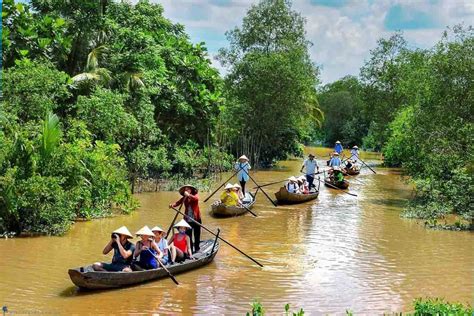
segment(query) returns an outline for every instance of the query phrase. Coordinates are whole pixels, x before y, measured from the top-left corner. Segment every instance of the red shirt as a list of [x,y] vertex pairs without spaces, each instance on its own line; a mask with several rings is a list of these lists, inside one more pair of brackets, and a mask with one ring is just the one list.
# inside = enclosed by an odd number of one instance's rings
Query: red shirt
[[[184,204],[186,211],[190,205],[191,209],[192,208],[194,215],[194,219],[196,220],[200,220],[201,216],[199,206],[199,199],[198,194],[194,195],[191,194],[187,197],[183,197],[171,206],[176,207],[182,204],[184,199]],[[186,212],[187,211],[183,212],[186,213]]]

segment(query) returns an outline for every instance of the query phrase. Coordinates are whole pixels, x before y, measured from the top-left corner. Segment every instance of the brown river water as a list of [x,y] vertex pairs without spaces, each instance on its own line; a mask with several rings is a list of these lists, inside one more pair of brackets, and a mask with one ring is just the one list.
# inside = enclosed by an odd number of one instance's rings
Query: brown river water
[[[226,219],[215,219],[209,216],[209,206],[216,196],[207,203],[201,203],[204,224],[213,229],[221,228],[223,237],[261,262],[265,268],[260,268],[231,248],[221,243],[221,249],[212,263],[200,269],[177,275],[179,286],[166,279],[121,289],[96,292],[81,292],[74,287],[67,274],[67,269],[98,261],[109,261],[111,256],[103,256],[101,252],[113,229],[125,224],[133,233],[144,225],[168,227],[174,215],[166,206],[179,197],[175,192],[146,193],[135,196],[141,203],[139,210],[130,215],[78,223],[63,237],[14,238],[0,241],[0,305],[6,305],[12,314],[160,314],[241,315],[250,310],[250,303],[256,298],[260,300],[269,314],[283,314],[286,302],[294,309],[303,307],[307,315],[327,314],[344,314],[347,308],[357,313],[372,314],[394,311],[411,311],[413,298],[430,296],[472,304],[474,299],[474,233],[430,230],[424,228],[421,222],[400,218],[399,214],[411,190],[401,179],[399,170],[376,167],[376,175],[365,167],[359,176],[350,179],[350,191],[359,195],[355,197],[322,186],[319,198],[306,204],[273,207],[263,194],[259,193],[254,210],[258,217],[247,215]],[[260,183],[270,183],[298,173],[302,160],[282,161],[274,170],[253,172],[252,176]],[[364,154],[363,159],[374,164],[379,163],[377,154]],[[272,196],[280,188],[277,184],[264,188]],[[319,156],[326,155],[329,149],[311,149]],[[209,193],[203,191],[200,195],[203,200]]]

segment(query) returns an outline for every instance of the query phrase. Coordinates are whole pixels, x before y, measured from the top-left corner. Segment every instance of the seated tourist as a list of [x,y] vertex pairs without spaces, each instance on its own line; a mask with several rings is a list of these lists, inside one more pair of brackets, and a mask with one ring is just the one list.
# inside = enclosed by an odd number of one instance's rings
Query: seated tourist
[[305,194],[309,194],[309,185],[307,181],[305,176],[300,176],[298,179],[299,188],[301,193]]
[[344,181],[344,176],[342,172],[340,167],[339,166],[335,166],[333,169],[334,171],[334,176],[333,178],[336,183],[339,183]]
[[191,229],[191,226],[183,219],[173,226],[178,230],[178,233],[174,234],[170,242],[171,258],[171,262],[173,263],[185,261],[187,259],[194,259],[191,250],[191,245],[189,236],[186,233],[187,229]]
[[159,256],[163,256],[161,251],[153,240],[155,236],[148,226],[143,226],[140,230],[136,232],[136,235],[141,237],[141,240],[136,243],[134,254],[134,258],[139,257],[139,261],[136,263],[140,268],[148,270],[149,269],[155,269],[159,266],[155,258]]
[[110,240],[103,250],[103,254],[106,255],[111,251],[114,250],[114,254],[112,259],[112,263],[97,262],[93,264],[93,269],[96,271],[106,271],[117,272],[121,271],[126,272],[131,272],[131,265],[135,248],[134,244],[127,239],[134,237],[132,235],[125,226],[123,226],[113,232]]
[[220,197],[221,202],[225,205],[228,206],[235,206],[239,205],[239,199],[237,194],[234,190],[234,185],[228,183],[225,187]]
[[164,235],[165,234],[164,230],[159,227],[160,226],[156,226],[151,229],[154,234],[155,238],[155,242],[160,250],[162,255],[158,255],[159,258],[161,262],[165,265],[169,263],[169,258],[170,260],[169,253],[168,244],[167,240]]
[[285,186],[288,192],[291,193],[300,193],[299,184],[298,186],[297,178],[293,176],[287,179],[289,180]]
[[241,202],[247,195],[244,195],[241,189],[241,188],[240,184],[236,183],[232,186],[234,187],[234,191],[236,192],[238,197]]

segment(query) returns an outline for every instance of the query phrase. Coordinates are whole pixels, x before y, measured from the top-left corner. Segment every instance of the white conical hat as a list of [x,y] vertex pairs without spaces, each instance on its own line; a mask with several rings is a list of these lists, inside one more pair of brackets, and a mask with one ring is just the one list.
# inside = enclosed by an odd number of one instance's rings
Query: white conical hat
[[356,145],[353,146],[354,149],[358,149],[358,146]]
[[333,170],[337,170],[338,171],[342,169],[338,166],[334,166],[333,169]]
[[297,179],[295,176],[292,176],[288,178],[288,180],[293,181],[295,181],[296,183]]
[[174,225],[175,228],[182,227],[191,228],[191,226],[183,219],[181,219],[178,223]]
[[237,159],[240,160],[244,160],[249,161],[249,160],[246,155],[242,155],[242,156]]
[[149,237],[154,237],[154,233],[152,231],[149,227],[145,225],[144,227],[143,227],[134,234],[141,236],[142,235],[151,236]]
[[119,228],[114,231],[113,232],[113,233],[122,235],[126,236],[130,238],[133,238],[133,236],[125,226],[123,226]]
[[226,190],[233,189],[234,187],[235,186],[230,183],[227,183],[225,187],[223,188]]
[[235,188],[241,189],[241,185],[237,183],[236,183],[232,186]]
[[336,141],[336,144],[340,144],[341,142],[340,141]]
[[339,153],[338,152],[334,152],[333,155],[339,156]]
[[153,227],[151,230],[152,232],[157,231],[164,232],[164,231],[161,227],[157,226]]

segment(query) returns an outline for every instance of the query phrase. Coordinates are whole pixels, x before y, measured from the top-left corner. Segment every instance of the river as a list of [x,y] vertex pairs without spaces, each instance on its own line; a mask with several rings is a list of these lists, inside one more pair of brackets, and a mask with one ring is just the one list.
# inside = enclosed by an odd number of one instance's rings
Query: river
[[[178,275],[179,287],[167,279],[122,289],[85,293],[77,290],[68,278],[67,269],[98,261],[107,261],[111,257],[100,254],[113,230],[125,224],[133,233],[144,225],[168,227],[174,215],[166,206],[179,197],[175,192],[144,193],[136,196],[141,205],[139,210],[129,215],[78,223],[64,236],[4,239],[0,241],[0,305],[6,305],[11,313],[72,314],[217,314],[245,314],[254,299],[259,299],[270,314],[283,314],[285,304],[290,303],[291,308],[303,307],[307,314],[333,313],[344,314],[347,309],[366,314],[411,310],[413,298],[428,296],[474,304],[474,234],[470,232],[457,232],[425,229],[421,222],[400,218],[399,213],[412,191],[401,179],[400,170],[377,167],[375,175],[365,167],[359,176],[350,179],[350,191],[359,195],[355,197],[322,186],[319,198],[306,204],[273,207],[261,192],[253,210],[258,214],[257,219],[250,215],[226,219],[214,219],[208,215],[210,202],[200,204],[204,224],[211,228],[221,227],[222,236],[264,264],[264,268],[260,268],[231,248],[223,244],[214,261],[203,268]],[[281,161],[274,170],[253,172],[253,176],[259,183],[275,182],[298,172],[302,160]],[[327,155],[328,148],[309,148],[319,156]],[[361,157],[376,164],[379,155],[366,154]],[[272,196],[280,188],[277,184],[264,188]],[[204,199],[208,195],[204,191],[200,196]]]

